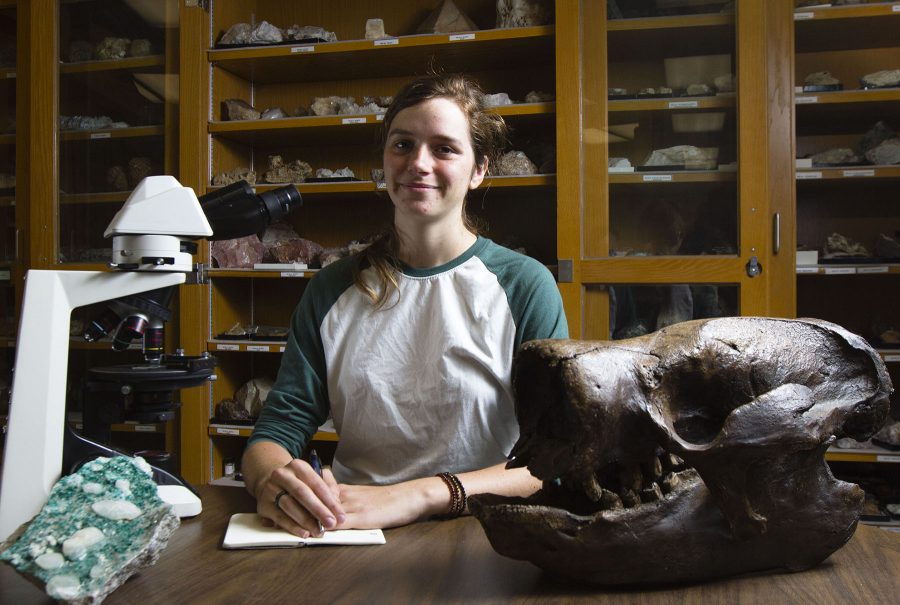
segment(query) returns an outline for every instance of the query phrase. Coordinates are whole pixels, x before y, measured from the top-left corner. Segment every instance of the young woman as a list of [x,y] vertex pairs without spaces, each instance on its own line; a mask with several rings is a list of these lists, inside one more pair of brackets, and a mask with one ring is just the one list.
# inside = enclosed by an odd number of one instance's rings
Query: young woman
[[[513,495],[532,494],[540,485],[525,469],[505,469],[506,457],[518,436],[509,376],[515,348],[529,339],[567,337],[567,325],[555,280],[543,265],[477,235],[464,209],[468,191],[478,187],[507,138],[503,119],[485,111],[481,89],[460,75],[432,75],[410,82],[395,98],[384,117],[383,160],[387,191],[394,205],[393,228],[365,251],[324,268],[310,282],[296,310],[279,374],[244,454],[242,469],[250,492],[257,498],[257,513],[292,533],[306,537],[323,529],[391,527],[442,514],[464,512],[466,495],[485,492]],[[333,468],[320,476],[300,457],[304,446],[331,412],[339,437]]]

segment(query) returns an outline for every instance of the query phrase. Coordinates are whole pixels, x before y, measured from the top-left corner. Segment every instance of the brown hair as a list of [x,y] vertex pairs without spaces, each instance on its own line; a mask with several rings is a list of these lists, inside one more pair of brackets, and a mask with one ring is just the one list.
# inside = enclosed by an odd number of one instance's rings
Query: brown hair
[[[476,164],[481,165],[492,162],[498,158],[507,142],[508,129],[502,117],[488,111],[484,101],[484,92],[475,81],[461,74],[431,73],[407,83],[393,99],[384,116],[380,135],[379,148],[383,151],[392,122],[400,111],[431,99],[444,98],[454,102],[467,118]],[[371,298],[376,307],[382,307],[389,297],[399,286],[396,275],[399,264],[398,256],[400,247],[399,236],[393,223],[390,228],[357,256],[353,268],[354,284]],[[362,279],[362,269],[370,265],[375,271],[379,288],[374,288]],[[473,233],[478,234],[476,223],[463,205],[463,219],[465,227]]]

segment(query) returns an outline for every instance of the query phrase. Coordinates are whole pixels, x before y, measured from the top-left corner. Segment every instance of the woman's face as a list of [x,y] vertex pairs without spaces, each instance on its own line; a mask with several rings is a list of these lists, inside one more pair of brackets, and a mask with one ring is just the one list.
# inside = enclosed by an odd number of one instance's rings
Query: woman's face
[[397,113],[390,127],[383,155],[386,187],[396,209],[395,220],[402,222],[411,220],[433,222],[461,216],[466,193],[481,184],[488,164],[477,167],[471,141],[468,119],[456,103],[444,98],[434,98],[404,109]]

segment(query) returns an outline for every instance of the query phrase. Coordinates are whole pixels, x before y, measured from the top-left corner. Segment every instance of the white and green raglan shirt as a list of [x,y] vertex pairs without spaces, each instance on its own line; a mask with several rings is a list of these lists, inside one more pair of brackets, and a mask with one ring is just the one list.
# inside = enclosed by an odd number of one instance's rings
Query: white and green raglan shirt
[[[504,462],[518,437],[511,386],[511,367],[514,353],[522,342],[542,338],[565,338],[569,334],[559,292],[552,274],[539,262],[481,237],[465,253],[447,264],[425,270],[403,267],[399,279],[399,294],[379,309],[352,281],[352,259],[342,259],[321,270],[308,285],[293,316],[291,329],[279,373],[249,441],[275,441],[296,457],[331,413],[339,439],[332,470],[339,482],[354,484],[389,484],[444,472],[465,472]],[[362,276],[374,284],[373,269],[366,268]]]

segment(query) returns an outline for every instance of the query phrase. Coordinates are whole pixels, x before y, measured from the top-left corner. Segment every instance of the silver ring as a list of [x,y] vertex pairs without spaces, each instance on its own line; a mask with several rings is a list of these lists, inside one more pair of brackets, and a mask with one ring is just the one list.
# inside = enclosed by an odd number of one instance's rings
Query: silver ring
[[274,499],[274,503],[276,507],[276,508],[280,509],[279,502],[282,497],[288,494],[289,493],[285,490],[281,490],[275,497]]

